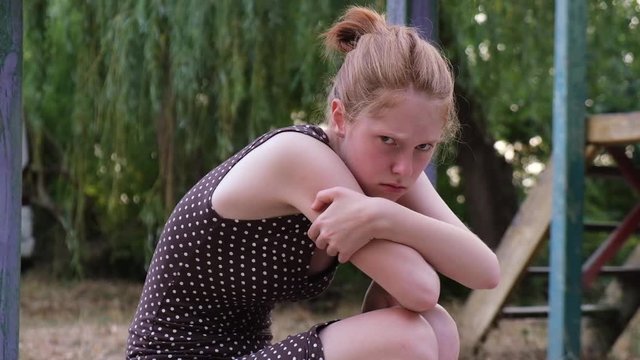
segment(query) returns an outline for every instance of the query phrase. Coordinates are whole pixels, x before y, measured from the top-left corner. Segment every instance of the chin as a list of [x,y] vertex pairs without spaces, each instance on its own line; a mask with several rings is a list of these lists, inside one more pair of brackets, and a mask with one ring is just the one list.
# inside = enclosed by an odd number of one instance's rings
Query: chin
[[401,195],[388,195],[386,196],[381,196],[388,200],[395,202],[396,202],[403,196]]
[[378,197],[386,199],[391,201],[396,202],[401,198],[403,194],[392,194],[384,192],[376,192],[372,194],[366,194],[369,196],[374,197]]

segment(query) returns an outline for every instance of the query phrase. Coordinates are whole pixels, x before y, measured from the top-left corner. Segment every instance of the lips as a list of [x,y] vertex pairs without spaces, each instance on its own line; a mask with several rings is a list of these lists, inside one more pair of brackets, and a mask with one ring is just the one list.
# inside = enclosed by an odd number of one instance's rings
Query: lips
[[383,188],[387,189],[389,191],[397,192],[401,192],[406,190],[406,187],[400,185],[394,184],[388,184],[385,183],[381,184]]

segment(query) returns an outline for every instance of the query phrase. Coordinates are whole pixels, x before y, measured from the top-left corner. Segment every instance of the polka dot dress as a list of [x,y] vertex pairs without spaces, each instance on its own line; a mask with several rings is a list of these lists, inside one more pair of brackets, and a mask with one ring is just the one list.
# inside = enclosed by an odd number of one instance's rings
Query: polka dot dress
[[301,300],[319,295],[329,284],[335,271],[336,264],[323,273],[308,276],[310,261],[316,246],[305,234],[311,222],[301,214],[254,220],[242,220],[223,218],[211,207],[210,198],[219,182],[233,166],[249,152],[281,131],[293,131],[306,134],[328,144],[327,135],[319,127],[304,125],[275,130],[260,137],[201,179],[179,202],[165,225],[151,262],[138,307],[130,327],[127,348],[127,358],[136,359],[323,359],[322,346],[317,334],[322,325],[315,326],[307,332],[292,336],[277,344],[271,344],[270,314],[276,302]]

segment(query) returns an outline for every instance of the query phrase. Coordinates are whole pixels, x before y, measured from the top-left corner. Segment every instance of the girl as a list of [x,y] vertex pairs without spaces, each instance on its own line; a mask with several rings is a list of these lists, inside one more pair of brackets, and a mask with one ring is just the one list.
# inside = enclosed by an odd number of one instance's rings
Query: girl
[[[182,358],[221,359],[456,359],[459,351],[458,333],[452,317],[437,303],[440,288],[437,271],[471,288],[491,288],[497,285],[500,270],[495,256],[447,207],[423,173],[439,144],[453,137],[457,128],[453,99],[453,78],[445,58],[411,28],[387,25],[383,17],[370,9],[353,7],[324,35],[327,47],[347,54],[334,80],[327,101],[326,131],[316,126],[295,126],[266,133],[201,179],[180,201],[167,222],[152,259],[138,309],[131,325],[127,353],[129,358],[152,359]],[[270,312],[276,302],[297,300],[318,295],[328,286],[338,262],[350,261],[373,280],[365,299],[362,314],[315,327],[271,345]]]

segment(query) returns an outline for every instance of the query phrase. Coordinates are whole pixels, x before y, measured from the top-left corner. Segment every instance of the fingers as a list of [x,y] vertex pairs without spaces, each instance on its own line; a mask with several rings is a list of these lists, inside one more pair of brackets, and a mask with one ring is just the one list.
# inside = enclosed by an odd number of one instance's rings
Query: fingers
[[319,212],[321,212],[325,210],[327,206],[329,206],[335,199],[340,191],[339,188],[334,187],[334,188],[325,189],[318,192],[314,201],[311,206],[312,210]]
[[326,250],[325,250],[328,255],[334,257],[338,255],[338,251],[335,247],[331,246],[327,246]]
[[311,226],[309,228],[307,232],[308,237],[313,241],[316,242],[316,241],[320,234],[319,223],[315,222],[313,222]]
[[331,244],[329,237],[321,236],[319,232],[316,228],[312,226],[308,232],[308,236],[313,240],[315,244],[318,249],[323,250],[330,256],[338,256],[338,261],[341,263],[345,263],[349,261],[353,253],[345,250],[341,253],[338,248],[335,244]]
[[316,198],[312,204],[311,207],[311,209],[317,212],[323,212],[331,203],[324,202]]
[[352,254],[351,253],[343,252],[338,254],[338,259],[339,263],[347,263],[350,259]]

